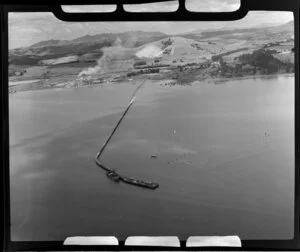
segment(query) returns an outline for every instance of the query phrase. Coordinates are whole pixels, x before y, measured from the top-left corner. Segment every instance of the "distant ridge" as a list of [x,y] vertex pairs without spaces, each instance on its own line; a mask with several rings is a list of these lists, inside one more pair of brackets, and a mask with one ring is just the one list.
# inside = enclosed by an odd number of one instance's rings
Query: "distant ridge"
[[[103,33],[92,35],[87,34],[74,39],[68,40],[60,40],[54,39],[46,40],[38,42],[26,47],[27,48],[34,48],[54,46],[61,46],[70,44],[83,43],[98,43],[109,42],[113,43],[117,38],[120,38],[123,46],[128,47],[134,47],[139,46],[146,43],[151,42],[168,37],[169,35],[162,32],[147,32],[139,30],[129,31],[121,33]],[[264,25],[246,28],[235,28],[227,27],[207,29],[198,29],[194,31],[181,34],[173,35],[171,36],[187,36],[196,34],[200,34],[204,36],[213,36],[217,35],[228,34],[236,32],[244,33],[251,32],[258,30],[267,29],[276,29],[292,31],[294,28],[294,24],[293,20],[283,24],[279,25],[271,26],[271,24],[264,24]],[[14,50],[19,48],[15,48]]]
[[204,36],[212,36],[226,34],[238,32],[243,33],[252,32],[257,30],[272,29],[277,28],[285,30],[290,30],[294,29],[294,24],[293,20],[284,24],[276,25],[266,24],[258,26],[243,28],[236,28],[226,27],[210,29],[198,29],[194,31],[190,32],[190,34],[200,34]]
[[163,38],[169,36],[164,33],[160,32],[146,32],[138,30],[136,31],[130,31],[122,33],[103,33],[92,35],[86,35],[70,40],[56,40],[52,39],[38,42],[27,47],[28,48],[34,48],[50,46],[58,46],[77,43],[88,43],[109,42],[114,42],[117,38],[121,39],[123,45],[130,47],[134,46],[138,46],[142,44],[152,40],[152,41]]
[[68,43],[68,41],[66,40],[59,40],[49,39],[51,40],[41,41],[36,43],[31,45],[31,46],[28,47],[38,47],[51,46],[55,46],[62,45]]

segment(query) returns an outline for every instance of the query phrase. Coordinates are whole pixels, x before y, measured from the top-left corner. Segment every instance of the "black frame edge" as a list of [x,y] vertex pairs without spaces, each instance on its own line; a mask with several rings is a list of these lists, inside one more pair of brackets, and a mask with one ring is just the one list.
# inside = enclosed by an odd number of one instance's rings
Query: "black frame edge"
[[[183,11],[184,16],[178,19],[178,14],[182,13],[179,9],[174,14],[166,13],[160,13],[163,15],[153,15],[153,13],[142,13],[142,16],[137,13],[123,14],[112,15],[112,13],[108,13],[107,16],[101,16],[101,21],[145,21],[150,19],[154,21],[159,21],[165,19],[169,21],[207,21],[217,16],[219,21],[228,19],[234,17],[232,20],[240,19],[247,14],[248,10],[273,10],[293,11],[294,15],[295,47],[295,181],[300,182],[300,173],[299,169],[300,159],[300,137],[299,133],[300,127],[299,121],[300,111],[300,98],[299,79],[299,15],[300,11],[299,0],[286,0],[274,5],[271,9],[264,7],[262,3],[270,2],[272,1],[242,0],[244,4],[236,12],[222,13],[201,13],[187,12]],[[300,209],[300,185],[295,182],[295,225],[294,227],[295,235],[293,240],[270,241],[260,240],[252,240],[242,241],[242,248],[230,247],[185,247],[185,241],[180,241],[181,247],[169,247],[125,246],[122,240],[118,246],[64,246],[61,241],[45,242],[11,242],[10,232],[4,232],[4,250],[14,251],[18,250],[22,251],[35,250],[69,251],[88,250],[104,250],[111,251],[122,250],[127,251],[138,250],[143,251],[156,250],[167,251],[171,250],[178,251],[183,250],[192,251],[199,250],[218,251],[265,250],[269,251],[284,250],[291,250],[298,251],[300,248],[300,219],[299,215]],[[2,83],[8,83],[8,59],[8,40],[7,20],[9,11],[31,11],[33,6],[11,5],[5,6],[1,5],[1,47],[2,51],[1,70]],[[3,195],[5,203],[4,214],[4,222],[6,230],[10,230],[10,223],[9,188],[9,169],[3,169]],[[9,151],[7,147],[7,142],[9,145],[9,123],[7,117],[3,117],[2,126],[2,164],[4,168],[9,166]],[[2,108],[1,112],[8,117],[8,85],[2,85],[1,90]],[[34,11],[41,11],[46,12],[53,11],[55,16],[60,16],[59,9],[60,5],[40,5],[34,7]],[[62,17],[64,21],[79,21],[79,18],[86,18],[86,21],[99,21],[99,14],[84,16],[78,16],[71,14],[73,16],[64,20],[66,16]],[[190,20],[184,17],[189,14]],[[246,3],[249,8],[244,7]]]

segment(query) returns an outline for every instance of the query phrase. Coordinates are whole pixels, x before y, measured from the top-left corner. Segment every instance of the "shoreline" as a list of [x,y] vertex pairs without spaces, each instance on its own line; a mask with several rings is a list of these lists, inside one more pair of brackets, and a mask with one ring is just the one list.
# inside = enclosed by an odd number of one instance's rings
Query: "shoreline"
[[[74,86],[52,86],[48,87],[40,86],[33,88],[27,86],[27,88],[25,85],[35,85],[35,83],[25,84],[24,84],[22,88],[20,84],[16,87],[21,87],[20,88],[21,89],[14,92],[9,92],[11,95],[16,93],[32,91],[52,90],[61,90],[72,89],[70,90],[85,88],[86,88],[105,87],[119,84],[118,82],[112,82],[110,83],[97,83],[92,85]],[[9,86],[9,89],[12,88],[13,88],[17,86],[13,86]],[[131,81],[123,81],[128,83]]]
[[[9,86],[9,94],[13,94],[21,92],[31,91],[50,90],[54,90],[75,89],[84,88],[103,87],[121,84],[121,82],[98,83],[92,85],[72,86],[47,86],[47,87],[39,85],[37,86],[36,80],[31,83],[13,86]],[[197,80],[192,81],[187,85],[192,85],[201,82],[205,82],[211,84],[220,84],[232,81],[250,79],[276,78],[281,76],[284,77],[294,77],[296,73],[280,73],[268,74],[248,75],[228,78],[224,77],[214,77],[210,76],[206,78],[200,78]],[[130,81],[128,80],[121,81],[134,84],[134,81],[137,81],[137,79],[145,79],[140,77]],[[170,80],[167,78],[166,80],[162,79],[157,80],[153,79],[152,81],[164,82]],[[179,86],[181,84],[174,84]]]
[[206,80],[210,83],[219,84],[217,83],[222,83],[230,81],[240,80],[253,79],[274,78],[282,76],[290,77],[294,77],[295,75],[295,73],[276,73],[274,74],[264,74],[252,75],[248,75],[237,77],[228,78],[224,77],[210,78],[205,79],[204,81],[206,81]]

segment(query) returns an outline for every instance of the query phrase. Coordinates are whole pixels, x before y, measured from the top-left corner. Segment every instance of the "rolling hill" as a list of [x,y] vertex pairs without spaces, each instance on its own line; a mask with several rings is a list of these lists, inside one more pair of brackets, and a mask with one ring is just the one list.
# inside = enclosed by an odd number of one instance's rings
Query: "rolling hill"
[[98,60],[103,54],[102,49],[108,47],[114,46],[114,45],[118,39],[121,45],[126,48],[132,48],[138,46],[167,37],[166,34],[159,32],[154,32],[132,31],[134,32],[114,33],[107,33],[95,35],[87,35],[71,40],[49,40],[36,43],[28,47],[14,49],[9,51],[9,63],[15,65],[35,65],[40,64],[42,60],[53,60],[70,56],[77,56],[83,60],[89,55],[89,61]]
[[148,59],[159,58],[163,61],[171,62],[178,60],[190,61],[201,58],[203,60],[209,59],[214,55],[222,54],[229,55],[234,52],[235,57],[242,53],[249,52],[262,47],[275,41],[280,41],[293,38],[293,21],[282,25],[262,28],[258,27],[238,29],[228,29],[205,31],[196,30],[196,31],[189,33],[170,36],[160,32],[155,32],[133,31],[121,33],[104,33],[96,35],[87,35],[71,40],[52,40],[42,41],[25,48],[18,48],[9,51],[9,63],[12,65],[28,66],[54,64],[65,64],[69,62],[88,62],[95,63],[102,57],[104,52],[111,55],[107,64],[111,64],[115,67],[119,66],[115,63],[119,60],[133,61],[139,58],[144,58]]

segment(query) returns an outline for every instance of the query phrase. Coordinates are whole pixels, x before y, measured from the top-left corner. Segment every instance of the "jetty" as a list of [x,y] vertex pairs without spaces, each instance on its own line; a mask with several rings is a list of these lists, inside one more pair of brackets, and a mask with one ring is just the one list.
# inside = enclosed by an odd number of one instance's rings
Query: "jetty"
[[136,89],[133,94],[131,99],[125,110],[111,133],[96,156],[95,159],[96,164],[100,167],[106,171],[106,173],[107,177],[117,183],[122,182],[132,185],[150,189],[157,189],[159,186],[159,184],[155,182],[149,181],[145,181],[137,179],[130,177],[123,176],[113,169],[109,168],[101,162],[101,156],[111,139],[114,134],[121,123],[123,119],[136,99],[136,95],[139,89],[144,85],[145,81],[145,79]]

